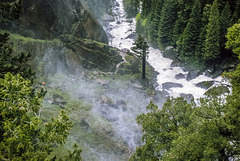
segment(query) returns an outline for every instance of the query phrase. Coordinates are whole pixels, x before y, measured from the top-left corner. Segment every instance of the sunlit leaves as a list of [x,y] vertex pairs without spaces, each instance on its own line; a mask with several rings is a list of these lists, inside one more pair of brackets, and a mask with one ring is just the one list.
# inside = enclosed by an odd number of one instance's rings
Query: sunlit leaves
[[[45,90],[36,91],[31,85],[30,81],[23,78],[19,74],[15,76],[9,73],[5,74],[5,79],[0,79],[0,148],[0,160],[44,160],[48,158],[51,151],[53,147],[59,146],[64,144],[67,137],[72,126],[71,122],[65,111],[61,111],[60,115],[56,119],[52,119],[52,121],[43,123],[39,116],[39,111],[41,107],[41,102],[45,94]],[[81,160],[80,153],[81,155],[81,149],[78,149],[75,144],[73,153],[68,153],[73,157],[78,159],[76,160]]]

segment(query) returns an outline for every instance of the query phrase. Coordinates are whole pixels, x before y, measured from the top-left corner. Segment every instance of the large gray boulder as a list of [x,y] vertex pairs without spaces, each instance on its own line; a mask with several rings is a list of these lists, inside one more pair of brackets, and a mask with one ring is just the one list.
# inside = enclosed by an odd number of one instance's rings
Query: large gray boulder
[[59,35],[70,34],[76,37],[91,39],[104,43],[108,43],[108,39],[106,34],[101,26],[95,18],[88,6],[84,1],[80,0],[69,0],[65,1],[59,0],[45,0],[47,1],[39,0],[24,1],[24,11],[18,20],[6,26],[1,26],[2,28],[7,29],[20,34],[24,36],[42,39],[52,39],[58,37]]

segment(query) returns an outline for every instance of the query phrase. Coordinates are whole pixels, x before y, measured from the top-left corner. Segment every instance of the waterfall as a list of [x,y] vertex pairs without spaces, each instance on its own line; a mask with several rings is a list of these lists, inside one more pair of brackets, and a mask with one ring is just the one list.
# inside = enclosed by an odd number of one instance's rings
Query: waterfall
[[[176,97],[190,94],[196,99],[202,97],[207,90],[196,85],[202,82],[211,81],[213,86],[219,85],[221,81],[221,76],[214,79],[205,75],[205,72],[195,78],[191,79],[192,80],[187,80],[188,71],[184,71],[181,67],[171,67],[173,60],[164,57],[161,51],[157,49],[150,47],[149,52],[147,59],[148,63],[159,73],[157,77],[157,81],[158,85],[156,90],[165,91],[171,96]],[[135,31],[136,26],[136,22],[135,18],[126,19],[126,13],[123,6],[123,0],[116,0],[117,5],[113,6],[113,13],[115,17],[115,21],[109,23],[111,30],[110,32],[111,36],[111,45],[120,49],[129,49],[133,46],[134,38],[133,34]],[[178,75],[181,75],[181,78],[177,78]],[[168,85],[170,87],[164,87]]]

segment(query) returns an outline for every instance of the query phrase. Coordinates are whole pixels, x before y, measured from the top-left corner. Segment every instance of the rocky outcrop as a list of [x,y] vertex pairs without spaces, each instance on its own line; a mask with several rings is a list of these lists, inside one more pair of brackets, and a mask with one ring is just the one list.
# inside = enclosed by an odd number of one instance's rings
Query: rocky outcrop
[[82,0],[61,1],[59,0],[48,0],[44,1],[40,0],[33,0],[29,1],[24,1],[24,12],[17,21],[13,22],[7,26],[3,26],[1,27],[12,31],[13,32],[18,33],[24,36],[42,39],[52,39],[64,34],[70,34],[76,37],[91,39],[105,43],[108,43],[108,39],[105,32],[101,26],[94,17],[86,3],[83,3]]
[[56,39],[53,41],[39,40],[30,38],[26,38],[19,35],[11,34],[10,38],[10,42],[15,48],[17,52],[31,53],[31,62],[29,62],[34,69],[44,75],[53,75],[58,72],[68,73],[73,74],[77,72],[81,72],[86,69],[93,70],[100,70],[103,72],[115,72],[117,64],[123,61],[117,49],[107,45],[103,43],[98,42],[88,39],[83,39],[74,37],[70,35],[61,36],[61,40]]
[[[81,63],[82,67],[86,69],[98,69],[104,72],[114,72],[116,69],[116,65],[122,61],[122,58],[117,50],[114,48],[105,44],[97,42],[87,39],[80,39],[75,37],[69,36],[65,36],[60,39],[66,44],[67,48],[68,48],[75,52],[75,61]],[[80,60],[76,61],[76,58]]]

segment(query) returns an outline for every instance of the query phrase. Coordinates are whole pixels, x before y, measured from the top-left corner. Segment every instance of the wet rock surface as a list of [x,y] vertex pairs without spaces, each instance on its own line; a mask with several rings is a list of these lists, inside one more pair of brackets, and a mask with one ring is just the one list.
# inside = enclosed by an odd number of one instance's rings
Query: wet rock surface
[[102,27],[97,21],[94,16],[91,12],[88,5],[81,0],[64,1],[48,0],[47,2],[40,0],[35,0],[33,1],[24,1],[23,8],[24,6],[24,11],[18,20],[6,25],[0,25],[4,29],[10,30],[13,32],[18,33],[24,36],[36,38],[41,39],[52,39],[64,34],[71,34],[76,37],[92,39],[98,41],[105,43],[108,43],[108,39],[106,34]]
[[179,79],[184,79],[185,77],[186,76],[182,73],[180,73],[174,76],[176,77],[174,78]]
[[184,98],[184,101],[185,99],[188,103],[192,103],[190,102],[194,100],[194,96],[191,94],[187,94],[183,93],[179,95]]
[[183,87],[183,85],[179,83],[169,82],[165,82],[167,83],[163,83],[162,86],[163,89],[167,89],[179,87],[179,88]]
[[200,72],[202,71],[196,70],[194,71],[189,71],[186,79],[188,80],[186,81],[189,81],[196,78],[203,73]]
[[210,88],[214,83],[214,81],[203,81],[201,82],[196,84],[196,86],[201,88],[206,89]]

